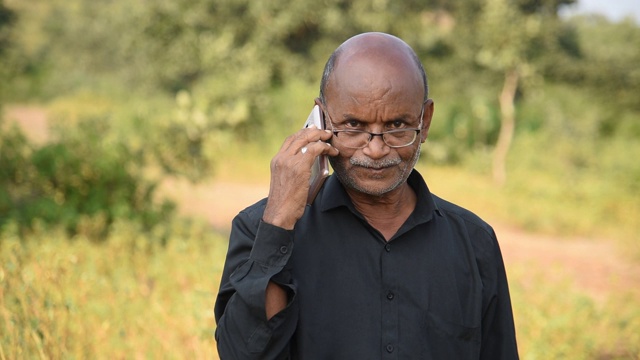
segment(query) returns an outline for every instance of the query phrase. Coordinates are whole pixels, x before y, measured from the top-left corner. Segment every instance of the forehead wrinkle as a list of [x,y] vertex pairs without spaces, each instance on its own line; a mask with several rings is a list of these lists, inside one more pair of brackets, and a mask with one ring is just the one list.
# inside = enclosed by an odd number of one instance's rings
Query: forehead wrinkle
[[368,79],[362,82],[362,84],[356,84],[357,81],[343,81],[343,78],[336,81],[335,87],[336,87],[335,91],[339,97],[340,96],[359,106],[377,106],[380,102],[382,106],[386,102],[395,101],[394,97],[399,97],[400,94],[394,94],[394,86],[393,82],[385,78],[380,78],[378,79]]
[[370,50],[341,55],[332,75],[333,81],[327,85],[327,94],[332,93],[358,105],[366,105],[375,101],[396,101],[413,93],[421,93],[422,86],[415,76],[413,71],[401,54],[386,56],[379,54],[369,54]]

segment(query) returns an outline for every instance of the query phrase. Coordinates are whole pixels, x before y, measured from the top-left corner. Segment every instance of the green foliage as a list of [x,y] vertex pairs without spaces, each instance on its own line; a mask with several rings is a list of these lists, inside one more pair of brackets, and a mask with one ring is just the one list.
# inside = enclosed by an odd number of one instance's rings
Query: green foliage
[[[317,84],[326,57],[342,40],[360,31],[387,31],[406,39],[423,59],[431,81],[432,96],[436,99],[436,112],[425,157],[440,164],[486,166],[485,156],[494,148],[500,127],[497,96],[502,83],[500,71],[513,66],[530,75],[517,91],[517,135],[529,146],[548,148],[541,138],[553,143],[596,144],[618,149],[640,136],[639,114],[636,108],[638,48],[630,45],[640,41],[638,27],[630,23],[611,24],[601,19],[574,19],[567,21],[556,16],[559,8],[573,1],[504,1],[498,0],[403,2],[377,1],[271,2],[187,0],[157,1],[150,4],[124,1],[94,2],[82,0],[24,1],[6,0],[7,8],[14,12],[12,60],[27,67],[11,68],[15,75],[10,86],[16,93],[25,92],[35,99],[44,94],[53,99],[49,106],[57,123],[66,124],[70,132],[84,117],[107,122],[112,139],[114,153],[104,156],[106,162],[126,161],[196,181],[211,176],[228,151],[258,147],[265,153],[274,153],[284,137],[299,128],[300,119],[305,118],[317,92]],[[538,169],[556,183],[562,168],[552,162],[515,160],[514,171],[525,172]],[[72,162],[76,150],[51,147],[62,158]],[[620,176],[606,186],[628,190]],[[614,165],[633,174],[635,170],[626,163]],[[543,152],[518,150],[530,157]]]
[[462,164],[469,153],[488,151],[496,141],[499,129],[499,112],[493,100],[480,95],[474,96],[470,94],[462,94],[458,97],[439,99],[436,94],[436,114],[429,133],[428,146],[425,156],[434,163],[439,165],[450,164]]
[[[640,27],[630,20],[618,23],[610,23],[603,19],[597,18],[578,18],[571,22],[577,29],[577,37],[584,54],[584,60],[572,63],[560,68],[564,70],[567,77],[575,84],[579,86],[587,86],[591,91],[591,96],[609,104],[607,108],[612,111],[607,127],[603,128],[603,133],[607,135],[614,133],[617,128],[617,120],[624,110],[630,109],[636,112],[640,111],[640,105],[637,99],[638,89],[640,89],[640,70],[637,65],[640,61]],[[638,135],[637,131],[634,135]]]
[[485,5],[478,37],[480,41],[480,50],[477,57],[479,63],[492,69],[499,71],[521,68],[521,71],[526,71],[526,63],[532,49],[532,43],[542,29],[539,16],[528,16],[520,11],[510,0],[488,0]]
[[167,202],[158,205],[154,200],[155,183],[144,179],[142,172],[142,161],[127,146],[116,138],[110,137],[107,119],[91,118],[80,121],[72,128],[64,128],[59,134],[59,139],[38,148],[32,147],[16,127],[5,133],[0,133],[0,161],[3,165],[0,171],[0,210],[3,215],[0,219],[0,226],[10,223],[13,218],[23,231],[33,228],[38,223],[51,227],[62,227],[71,234],[80,233],[95,239],[103,238],[116,218],[135,220],[147,231],[163,221],[172,213],[173,205]]
[[[118,92],[143,91],[142,95],[162,93],[171,97],[187,93],[194,111],[204,124],[197,127],[201,131],[229,131],[245,140],[260,136],[268,123],[281,121],[269,112],[273,100],[267,93],[293,81],[316,84],[329,53],[348,36],[364,31],[386,31],[405,38],[423,59],[432,78],[434,92],[440,99],[457,98],[460,104],[494,101],[501,82],[500,75],[478,69],[478,65],[498,70],[516,66],[525,77],[519,96],[529,84],[539,88],[542,77],[563,81],[581,81],[581,85],[598,91],[607,85],[624,92],[624,106],[635,106],[634,95],[638,87],[634,73],[638,55],[628,43],[638,42],[637,27],[584,21],[562,22],[556,14],[559,8],[574,1],[507,1],[499,0],[404,2],[330,1],[322,3],[303,1],[294,3],[278,1],[267,3],[229,0],[159,1],[148,4],[122,1],[94,2],[82,0],[22,1],[10,0],[7,5],[17,14],[15,63],[26,65],[14,69],[13,92],[52,97],[105,83],[117,84]],[[618,105],[612,104],[615,113],[603,128],[602,133],[610,133],[619,126],[613,119],[623,117]],[[488,134],[472,135],[471,142],[486,139],[484,145],[494,146],[493,127]],[[446,145],[447,151],[465,153],[476,146],[458,149]],[[455,162],[460,156],[448,156]],[[606,68],[599,71],[593,65]]]
[[4,1],[0,1],[0,56],[4,55],[6,51],[8,46],[10,46],[12,40],[11,27],[15,22],[15,13],[4,5]]
[[7,85],[9,80],[12,75],[12,70],[8,63],[8,54],[9,49],[13,44],[13,28],[16,21],[16,17],[15,13],[4,5],[4,1],[0,0],[0,63],[3,64],[0,68],[0,105],[5,97],[8,90]]
[[[638,194],[640,167],[632,158],[618,156],[622,153],[640,151],[637,142],[594,140],[583,139],[578,142],[562,142],[548,143],[548,137],[541,133],[536,136],[522,136],[514,146],[513,160],[511,164],[514,180],[506,186],[507,196],[517,196],[529,204],[529,208],[522,208],[512,214],[513,219],[522,224],[527,228],[540,231],[602,237],[612,237],[629,240],[627,254],[640,258],[640,250],[633,240],[637,235],[638,227],[637,219],[640,214],[640,198]],[[541,167],[549,170],[541,172]],[[537,149],[534,153],[530,149]]]

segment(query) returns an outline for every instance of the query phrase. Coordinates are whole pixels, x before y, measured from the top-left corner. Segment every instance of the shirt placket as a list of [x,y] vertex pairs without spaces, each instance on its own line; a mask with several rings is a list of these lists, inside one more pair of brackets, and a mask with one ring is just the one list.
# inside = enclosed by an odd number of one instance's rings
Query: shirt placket
[[382,305],[381,324],[382,333],[381,340],[381,347],[382,359],[398,359],[399,347],[399,325],[398,298],[401,294],[397,294],[397,274],[396,263],[392,249],[392,244],[386,243],[383,248],[381,256],[381,301]]

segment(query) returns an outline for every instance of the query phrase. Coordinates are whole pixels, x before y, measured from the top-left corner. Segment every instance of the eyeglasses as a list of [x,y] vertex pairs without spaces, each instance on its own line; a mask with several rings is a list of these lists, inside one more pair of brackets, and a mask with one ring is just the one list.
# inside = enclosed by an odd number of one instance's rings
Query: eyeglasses
[[399,148],[409,146],[413,144],[421,130],[423,114],[424,114],[424,106],[423,104],[420,117],[420,124],[418,128],[401,129],[385,131],[380,133],[376,133],[363,130],[351,129],[335,129],[331,120],[327,112],[325,114],[332,129],[331,131],[342,146],[353,149],[360,149],[366,147],[375,136],[380,136],[385,144],[392,148]]

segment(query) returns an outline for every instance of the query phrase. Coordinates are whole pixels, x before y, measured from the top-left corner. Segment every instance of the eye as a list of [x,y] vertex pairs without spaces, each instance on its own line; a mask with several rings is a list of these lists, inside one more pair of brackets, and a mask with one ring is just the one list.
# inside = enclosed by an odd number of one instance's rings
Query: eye
[[345,121],[344,124],[346,128],[357,129],[362,128],[362,124],[360,121],[352,119]]
[[395,120],[393,121],[392,121],[387,124],[387,128],[391,130],[400,129],[407,127],[405,121],[401,120]]

